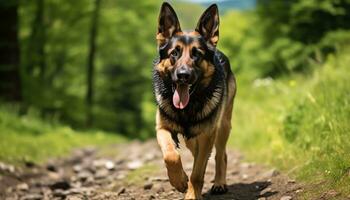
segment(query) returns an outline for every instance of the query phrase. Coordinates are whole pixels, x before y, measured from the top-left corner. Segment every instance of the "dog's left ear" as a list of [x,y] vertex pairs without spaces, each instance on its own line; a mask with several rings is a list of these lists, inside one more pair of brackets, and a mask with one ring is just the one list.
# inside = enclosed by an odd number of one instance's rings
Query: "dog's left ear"
[[204,12],[200,18],[196,28],[195,30],[201,34],[204,38],[206,41],[215,46],[216,46],[219,38],[219,17],[218,8],[216,4],[213,4]]

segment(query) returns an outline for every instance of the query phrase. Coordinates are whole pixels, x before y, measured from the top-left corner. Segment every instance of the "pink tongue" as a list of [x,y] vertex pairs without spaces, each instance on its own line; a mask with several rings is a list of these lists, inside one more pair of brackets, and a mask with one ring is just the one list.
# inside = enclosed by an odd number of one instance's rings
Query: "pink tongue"
[[173,95],[173,105],[178,109],[184,109],[187,105],[189,101],[189,85],[187,84],[176,85],[176,89]]

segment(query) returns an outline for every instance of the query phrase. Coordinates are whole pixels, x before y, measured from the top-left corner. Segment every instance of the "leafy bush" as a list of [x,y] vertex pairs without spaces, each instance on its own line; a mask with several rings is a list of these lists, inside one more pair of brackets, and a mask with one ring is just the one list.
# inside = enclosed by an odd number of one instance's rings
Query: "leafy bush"
[[350,165],[350,157],[348,153],[350,150],[350,126],[349,122],[350,116],[350,99],[349,74],[348,67],[350,62],[350,58],[349,54],[344,54],[337,56],[329,56],[323,70],[315,75],[317,80],[313,88],[302,101],[292,108],[290,112],[286,117],[283,123],[283,135],[285,140],[307,157],[311,159],[306,167],[308,170],[321,172],[325,176],[331,176],[334,180],[338,180],[348,173]]

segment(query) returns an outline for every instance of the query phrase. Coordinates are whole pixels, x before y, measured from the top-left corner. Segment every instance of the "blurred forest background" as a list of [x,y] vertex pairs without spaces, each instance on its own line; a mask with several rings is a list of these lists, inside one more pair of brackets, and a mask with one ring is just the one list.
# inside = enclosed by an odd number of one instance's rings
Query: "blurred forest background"
[[[37,160],[66,152],[72,147],[89,144],[104,144],[133,138],[146,139],[154,136],[155,105],[152,92],[151,77],[152,61],[157,54],[155,38],[157,19],[161,1],[157,0],[138,1],[134,0],[0,0],[0,150],[0,160],[15,162],[23,158]],[[260,162],[267,162],[306,180],[327,179],[330,187],[337,187],[344,191],[350,191],[350,105],[350,0],[276,0],[238,1],[219,1],[221,19],[219,47],[229,57],[238,81],[238,92],[235,106],[232,135],[230,145],[245,152],[250,159]],[[194,3],[182,1],[170,1],[177,12],[183,29],[193,29],[204,8],[213,2]]]

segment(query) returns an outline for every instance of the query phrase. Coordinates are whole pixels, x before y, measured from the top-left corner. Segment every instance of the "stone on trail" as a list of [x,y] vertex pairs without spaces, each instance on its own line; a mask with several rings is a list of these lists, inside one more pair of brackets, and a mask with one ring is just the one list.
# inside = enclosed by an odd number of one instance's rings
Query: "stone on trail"
[[15,171],[15,167],[11,165],[0,162],[0,172],[7,172],[14,173]]
[[64,180],[60,181],[58,181],[48,187],[52,190],[60,189],[65,190],[69,190],[67,189],[71,188],[71,186],[69,182]]
[[95,178],[97,179],[101,179],[105,178],[109,175],[109,171],[106,169],[102,169],[98,170],[95,174]]
[[167,177],[152,177],[150,180],[153,182],[165,182],[169,180]]
[[24,191],[28,191],[29,187],[28,184],[24,183],[20,183],[22,184],[18,184],[16,188],[18,189],[16,190]]
[[127,164],[127,168],[131,170],[134,170],[139,168],[143,166],[143,162],[139,160],[136,160],[132,161]]
[[266,172],[262,175],[264,178],[271,178],[279,175],[281,173],[275,169],[272,169]]
[[40,200],[44,198],[43,195],[39,194],[28,194],[24,196],[20,199],[23,200]]
[[146,190],[150,190],[153,186],[153,183],[149,182],[145,184],[144,184],[143,188]]
[[79,180],[83,182],[85,182],[88,178],[92,177],[92,176],[91,172],[85,170],[80,172],[79,172],[77,176],[78,180]]
[[113,162],[109,160],[105,162],[105,165],[106,169],[111,170],[115,169],[115,165],[114,162]]
[[53,196],[57,197],[64,198],[68,195],[67,194],[64,190],[60,189],[55,189],[57,190],[54,190],[52,194],[53,194]]
[[83,169],[81,165],[78,164],[73,166],[73,171],[76,173],[80,173],[78,172],[82,171],[82,169]]
[[48,165],[47,163],[46,169],[49,171],[53,172],[57,172],[57,168],[54,163],[49,163]]
[[123,187],[119,189],[117,193],[119,195],[123,194],[123,192],[124,194],[126,190],[125,187]]
[[292,197],[290,196],[283,196],[279,199],[282,200],[292,200]]

